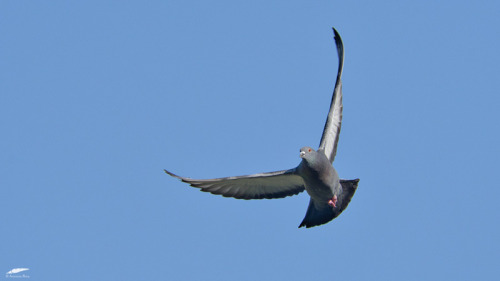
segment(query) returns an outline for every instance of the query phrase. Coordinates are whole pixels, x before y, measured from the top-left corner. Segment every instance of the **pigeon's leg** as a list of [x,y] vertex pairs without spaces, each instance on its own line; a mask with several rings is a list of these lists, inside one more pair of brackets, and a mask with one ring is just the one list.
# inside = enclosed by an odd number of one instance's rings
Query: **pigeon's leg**
[[335,208],[336,206],[337,200],[337,196],[335,195],[334,194],[333,198],[328,201],[328,205],[329,205]]

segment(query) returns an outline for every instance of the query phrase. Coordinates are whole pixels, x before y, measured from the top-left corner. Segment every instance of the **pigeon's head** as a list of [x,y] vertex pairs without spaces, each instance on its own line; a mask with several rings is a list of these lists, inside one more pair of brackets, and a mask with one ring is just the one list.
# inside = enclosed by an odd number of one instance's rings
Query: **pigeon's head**
[[311,159],[312,156],[316,151],[310,147],[302,147],[300,150],[300,157],[307,160]]

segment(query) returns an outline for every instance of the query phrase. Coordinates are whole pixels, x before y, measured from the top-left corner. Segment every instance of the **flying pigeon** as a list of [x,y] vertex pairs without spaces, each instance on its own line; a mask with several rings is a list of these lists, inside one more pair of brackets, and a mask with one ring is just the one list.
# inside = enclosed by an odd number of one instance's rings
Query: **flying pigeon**
[[292,169],[249,175],[210,179],[193,179],[179,176],[164,169],[167,174],[204,191],[214,194],[239,199],[274,199],[295,195],[305,190],[310,195],[310,202],[305,217],[299,226],[308,228],[324,224],[334,219],[347,207],[357,188],[359,179],[350,180],[340,179],[338,173],[332,166],[336,153],[342,118],[342,88],[341,79],[344,57],[344,50],[341,38],[337,31],[333,28],[335,42],[339,59],[338,72],[328,115],[318,150],[306,146],[300,149],[300,156],[302,160],[298,166]]

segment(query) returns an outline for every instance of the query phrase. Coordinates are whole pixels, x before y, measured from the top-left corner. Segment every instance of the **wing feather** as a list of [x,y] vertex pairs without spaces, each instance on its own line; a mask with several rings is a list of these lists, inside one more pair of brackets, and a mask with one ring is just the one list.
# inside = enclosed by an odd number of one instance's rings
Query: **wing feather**
[[333,162],[335,157],[338,143],[342,119],[342,88],[341,77],[343,68],[344,54],[344,49],[341,37],[333,27],[335,41],[339,59],[338,71],[334,90],[329,111],[318,150],[322,150],[329,160]]
[[179,176],[168,171],[163,170],[168,174],[195,187],[199,188],[203,191],[218,195],[240,199],[268,199],[283,198],[289,196],[295,195],[305,190],[304,180],[296,173],[296,169],[295,169],[241,176],[210,179],[193,179]]

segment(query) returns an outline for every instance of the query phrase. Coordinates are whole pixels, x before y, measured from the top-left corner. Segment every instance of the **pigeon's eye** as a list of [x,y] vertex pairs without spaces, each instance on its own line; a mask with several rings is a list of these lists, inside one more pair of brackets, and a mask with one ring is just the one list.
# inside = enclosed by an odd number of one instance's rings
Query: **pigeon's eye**
[[308,151],[309,152],[313,151],[309,148]]

